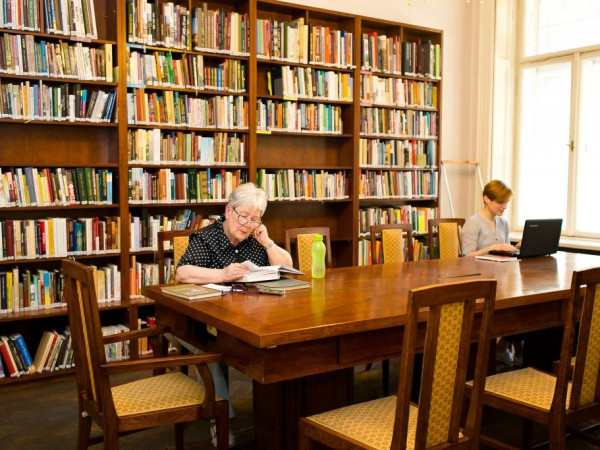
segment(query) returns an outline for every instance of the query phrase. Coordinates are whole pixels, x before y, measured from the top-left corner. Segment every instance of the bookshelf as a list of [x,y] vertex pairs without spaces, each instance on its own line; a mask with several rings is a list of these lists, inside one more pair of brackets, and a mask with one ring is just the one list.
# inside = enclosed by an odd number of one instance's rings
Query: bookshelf
[[[3,243],[0,273],[57,277],[61,257],[70,256],[117,274],[115,296],[101,306],[103,324],[136,327],[154,312],[152,302],[138,295],[143,284],[158,282],[156,233],[162,229],[199,228],[223,212],[229,192],[246,180],[257,182],[269,193],[269,204],[264,219],[274,240],[282,245],[286,228],[329,226],[334,267],[361,264],[367,257],[368,224],[399,221],[412,223],[417,236],[426,234],[427,218],[438,213],[441,105],[441,31],[272,0],[178,1],[80,1],[92,5],[96,28],[62,32],[58,22],[47,28],[46,8],[57,2],[35,0],[31,25],[0,19],[0,42],[20,43],[13,48],[32,49],[37,58],[2,53],[0,75],[3,98],[28,100],[1,103],[0,122],[4,142],[0,158],[2,178],[24,179],[23,192],[0,198]],[[57,299],[51,307],[0,313],[0,336],[20,332],[33,354],[45,329],[64,330],[67,323],[66,307]],[[6,222],[17,223],[34,241],[18,259],[6,254]],[[49,227],[64,231],[63,245],[37,238]],[[0,380],[0,385],[53,376],[61,371]],[[56,53],[72,55],[70,70],[56,65]],[[79,247],[68,248],[69,227],[80,231]],[[131,354],[138,354],[138,343],[131,343]],[[410,50],[416,58],[403,60]]]

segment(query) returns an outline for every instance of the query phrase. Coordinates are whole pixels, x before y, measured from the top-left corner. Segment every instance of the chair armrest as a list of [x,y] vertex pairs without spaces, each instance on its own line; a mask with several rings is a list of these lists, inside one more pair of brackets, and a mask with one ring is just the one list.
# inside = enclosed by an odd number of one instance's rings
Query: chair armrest
[[221,360],[221,355],[216,353],[204,353],[197,355],[182,355],[166,357],[144,359],[140,360],[121,361],[104,364],[100,366],[103,375],[107,375],[147,370],[152,370],[164,368],[185,366],[190,365],[201,365],[213,362],[217,362]]
[[159,335],[168,332],[168,328],[160,326],[161,327],[151,327],[138,330],[129,331],[116,334],[103,336],[103,343],[108,344],[117,342],[121,342],[127,340],[133,340],[138,338],[149,337]]

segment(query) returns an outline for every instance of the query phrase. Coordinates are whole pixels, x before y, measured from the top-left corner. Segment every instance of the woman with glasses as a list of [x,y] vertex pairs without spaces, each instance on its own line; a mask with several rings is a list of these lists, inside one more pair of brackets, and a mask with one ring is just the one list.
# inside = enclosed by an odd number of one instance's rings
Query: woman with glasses
[[[234,190],[229,197],[223,219],[190,234],[188,247],[178,265],[175,277],[177,282],[199,284],[232,282],[240,278],[248,272],[248,268],[240,263],[249,260],[258,266],[277,265],[292,265],[291,255],[284,249],[280,247],[269,237],[267,229],[261,220],[267,206],[266,193],[252,183],[244,183]],[[227,382],[218,363],[209,364],[215,385],[216,394],[220,397],[228,400],[230,408],[229,416],[233,418],[234,414],[229,394]],[[183,341],[179,342],[192,352],[200,354],[200,350]],[[215,427],[212,423],[211,428],[213,446],[217,447]],[[235,446],[235,439],[230,429],[229,447]]]

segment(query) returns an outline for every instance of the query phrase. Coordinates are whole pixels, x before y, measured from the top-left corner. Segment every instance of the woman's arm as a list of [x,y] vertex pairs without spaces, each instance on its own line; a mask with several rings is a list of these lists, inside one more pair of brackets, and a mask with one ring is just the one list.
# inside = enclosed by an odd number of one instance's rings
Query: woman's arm
[[265,248],[268,256],[270,265],[283,265],[292,266],[293,263],[291,255],[284,249],[277,245],[269,236],[266,226],[263,224],[255,230],[253,234],[255,239]]
[[244,275],[250,271],[244,264],[234,263],[222,269],[214,269],[192,265],[184,265],[177,268],[175,276],[175,281],[181,283],[207,284],[208,283],[224,283],[231,282],[242,277]]

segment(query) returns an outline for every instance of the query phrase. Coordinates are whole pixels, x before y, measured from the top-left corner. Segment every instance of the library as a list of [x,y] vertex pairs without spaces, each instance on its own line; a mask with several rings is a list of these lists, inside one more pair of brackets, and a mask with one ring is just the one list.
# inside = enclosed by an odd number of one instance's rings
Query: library
[[[582,374],[585,368],[566,362],[566,354],[575,355],[576,339],[561,338],[575,321],[579,339],[600,320],[581,318],[583,296],[572,280],[587,279],[589,292],[595,281],[585,270],[600,266],[600,217],[594,207],[600,149],[592,138],[600,97],[598,86],[600,8],[592,0],[580,0],[552,6],[543,0],[333,1],[225,0],[25,0],[0,2],[0,393],[15,405],[43,395],[65,395],[66,435],[53,437],[52,428],[34,427],[29,432],[5,413],[0,438],[9,448],[77,445],[77,379],[82,379],[67,304],[68,291],[81,296],[82,284],[70,291],[64,260],[74,260],[90,269],[107,362],[148,364],[163,351],[152,351],[152,329],[168,326],[175,337],[211,347],[220,363],[228,366],[233,406],[243,412],[228,422],[239,448],[294,448],[316,413],[396,393],[404,381],[400,364],[410,323],[408,302],[421,286],[495,278],[496,313],[489,328],[490,355],[507,342],[488,372],[517,373],[530,363],[550,372]],[[250,180],[267,193],[268,206],[261,220],[274,244],[289,251],[311,288],[290,290],[280,297],[239,291],[191,302],[165,294],[156,285],[172,282],[190,233],[220,220],[234,189]],[[563,218],[558,252],[549,256],[497,263],[462,255],[461,226],[481,209],[485,183],[500,179],[513,188],[503,211],[513,244],[520,241],[525,220]],[[327,248],[327,274],[323,280],[312,280],[301,250],[303,234],[322,234]],[[488,417],[488,390],[484,392],[484,413],[458,422],[465,439],[489,430],[498,417],[519,448],[521,435],[508,415]],[[171,425],[168,432],[141,431],[121,440],[121,447],[175,448]],[[208,419],[183,430],[187,448],[213,448]],[[416,350],[427,353],[426,318],[421,318]],[[170,344],[173,356],[192,366],[201,360]],[[565,427],[567,448],[585,448],[584,440]],[[542,427],[529,433],[554,446],[559,438]],[[531,355],[538,340],[556,346],[544,358]],[[458,370],[458,376],[477,376],[475,351],[470,353],[470,369]],[[598,378],[599,363],[588,364],[585,379]],[[218,401],[204,410],[209,420],[222,407]],[[120,343],[117,335],[142,330],[137,337]],[[242,300],[260,301],[260,308],[244,310]],[[560,426],[576,426],[571,409]],[[585,419],[600,421],[595,403]],[[335,303],[346,288],[348,307]],[[199,324],[208,324],[209,333],[198,333]],[[329,398],[317,385],[330,386]],[[524,361],[516,348],[525,344]]]

